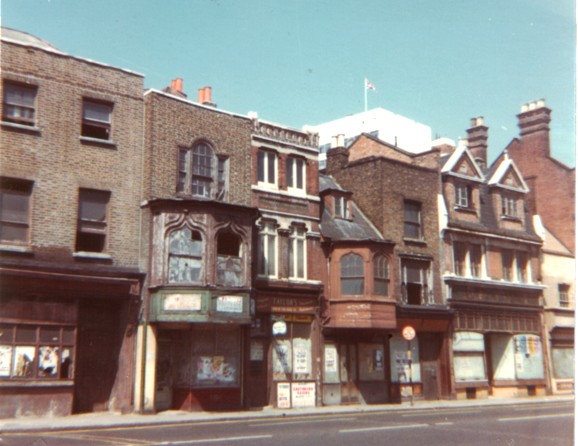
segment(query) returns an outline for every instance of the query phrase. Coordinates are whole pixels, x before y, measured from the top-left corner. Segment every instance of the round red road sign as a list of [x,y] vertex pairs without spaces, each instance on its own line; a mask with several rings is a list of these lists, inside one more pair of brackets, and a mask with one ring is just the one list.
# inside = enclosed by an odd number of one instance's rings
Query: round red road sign
[[404,339],[410,341],[415,338],[416,333],[414,328],[413,327],[408,325],[408,326],[403,327],[402,331],[402,335]]

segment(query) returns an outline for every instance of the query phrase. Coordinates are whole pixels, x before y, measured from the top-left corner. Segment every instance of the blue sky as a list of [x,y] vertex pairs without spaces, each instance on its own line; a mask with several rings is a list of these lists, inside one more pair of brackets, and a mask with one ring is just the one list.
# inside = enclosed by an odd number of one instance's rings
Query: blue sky
[[146,88],[163,89],[174,77],[184,78],[184,90],[195,100],[198,87],[213,86],[213,100],[221,109],[242,114],[255,110],[263,119],[299,128],[306,124],[314,125],[364,110],[363,80],[366,76],[378,89],[368,92],[368,108],[382,107],[430,126],[434,135],[456,139],[465,135],[471,117],[483,115],[489,128],[490,160],[518,135],[517,116],[523,103],[543,98],[552,110],[551,134],[552,154],[567,165],[575,166],[576,103],[575,99],[576,17],[574,0],[460,0],[234,0],[2,0],[2,23],[49,41],[64,52],[144,73]]

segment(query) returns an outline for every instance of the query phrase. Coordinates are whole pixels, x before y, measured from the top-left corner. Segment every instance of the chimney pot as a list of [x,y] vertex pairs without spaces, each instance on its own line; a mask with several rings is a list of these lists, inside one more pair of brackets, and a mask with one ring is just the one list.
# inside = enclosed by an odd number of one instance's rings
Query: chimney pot
[[212,104],[211,94],[212,90],[213,89],[209,86],[206,86],[204,89],[204,104]]
[[180,93],[182,92],[183,83],[183,79],[181,78],[177,78],[171,81],[171,88],[176,91]]
[[205,89],[203,88],[199,88],[198,91],[198,103],[203,104],[205,101]]

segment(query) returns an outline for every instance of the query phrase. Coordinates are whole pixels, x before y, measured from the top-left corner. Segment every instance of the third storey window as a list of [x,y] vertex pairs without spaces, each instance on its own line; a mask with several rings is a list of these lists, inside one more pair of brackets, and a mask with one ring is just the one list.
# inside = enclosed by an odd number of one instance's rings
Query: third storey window
[[223,201],[227,199],[228,179],[228,159],[225,157],[216,156],[212,148],[206,143],[202,142],[194,145],[192,148],[183,148],[179,150],[178,167],[178,175],[177,192],[183,194],[219,200]]
[[304,159],[295,157],[288,157],[286,164],[286,171],[287,185],[288,189],[294,189],[300,191],[305,191],[305,166],[306,164]]
[[112,110],[112,104],[92,101],[85,99],[83,102],[83,109],[81,135],[85,137],[103,140],[111,140],[111,134]]
[[35,126],[35,107],[37,88],[35,87],[8,82],[4,82],[4,89],[2,120],[6,122],[10,122],[22,125],[31,126]]
[[423,237],[422,228],[422,210],[421,203],[412,201],[404,201],[404,237],[409,238],[416,239],[420,239]]

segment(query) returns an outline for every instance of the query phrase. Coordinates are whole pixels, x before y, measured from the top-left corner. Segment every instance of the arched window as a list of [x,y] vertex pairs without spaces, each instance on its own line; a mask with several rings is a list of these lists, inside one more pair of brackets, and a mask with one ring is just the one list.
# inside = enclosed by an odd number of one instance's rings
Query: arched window
[[201,277],[202,258],[203,244],[201,234],[197,231],[192,230],[188,228],[184,228],[170,233],[169,238],[169,256],[168,283],[182,283],[201,282]]
[[220,231],[217,237],[217,282],[219,285],[232,286],[241,286],[243,283],[243,267],[241,253],[241,238],[229,230]]
[[389,280],[389,266],[387,258],[383,255],[377,255],[374,260],[374,294],[384,296],[388,296]]
[[228,169],[228,160],[223,157],[217,157],[211,147],[205,142],[196,143],[192,148],[181,149],[179,153],[178,168],[179,174],[177,189],[178,192],[190,195],[221,200],[226,200]]
[[361,256],[356,254],[351,253],[342,257],[340,261],[341,283],[341,295],[360,295],[364,293],[364,279],[363,260]]

